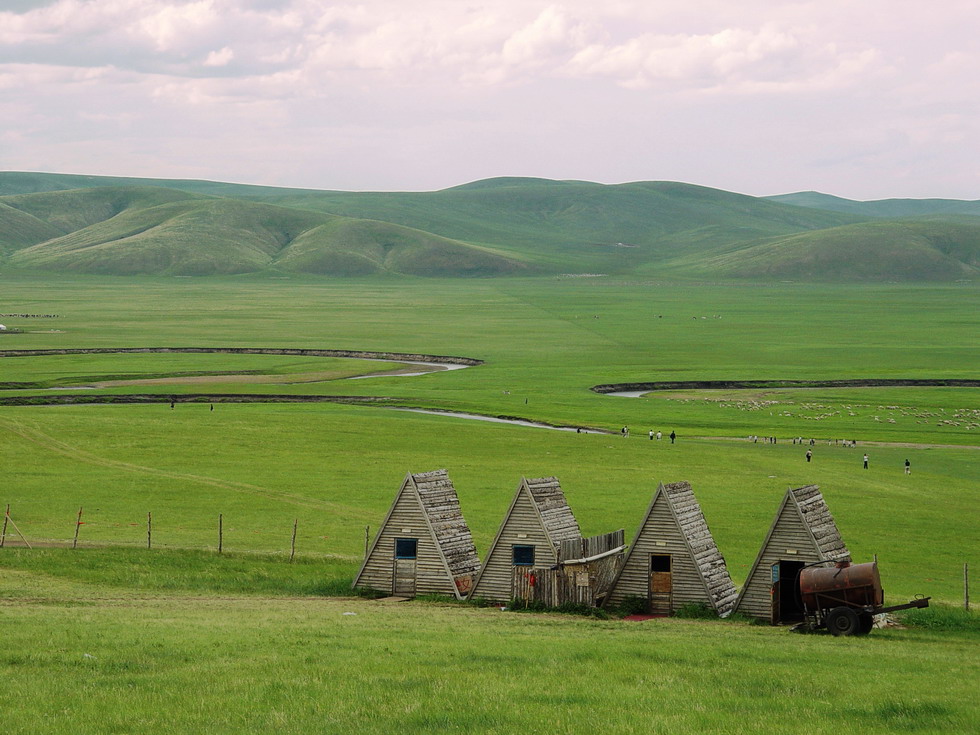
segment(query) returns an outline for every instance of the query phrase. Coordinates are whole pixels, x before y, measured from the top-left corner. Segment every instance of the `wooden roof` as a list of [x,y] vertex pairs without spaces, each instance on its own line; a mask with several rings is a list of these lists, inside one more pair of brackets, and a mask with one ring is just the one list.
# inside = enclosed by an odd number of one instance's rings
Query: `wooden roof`
[[701,508],[694,495],[690,482],[683,481],[659,485],[658,492],[662,492],[667,499],[687,544],[699,573],[714,606],[719,615],[727,615],[731,610],[737,598],[737,591],[730,577],[725,560],[718,548],[708,527]]
[[850,559],[850,555],[818,486],[809,485],[800,488],[787,490],[787,495],[796,505],[802,519],[812,536],[822,558],[832,560]]
[[463,575],[479,573],[480,563],[470,530],[463,516],[456,491],[445,469],[422,473],[412,474],[410,478],[416,489],[424,512],[427,517],[433,536],[445,559],[450,575],[454,578]]
[[557,547],[562,540],[581,538],[581,531],[556,477],[544,478],[522,478],[522,484],[527,490],[540,516],[544,528],[553,544]]

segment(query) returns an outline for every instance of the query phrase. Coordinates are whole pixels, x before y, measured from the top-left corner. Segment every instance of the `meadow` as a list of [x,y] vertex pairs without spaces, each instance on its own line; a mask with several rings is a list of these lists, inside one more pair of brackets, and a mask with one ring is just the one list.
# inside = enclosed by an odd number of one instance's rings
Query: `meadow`
[[[772,732],[774,720],[799,733],[838,732],[842,718],[868,732],[971,732],[980,720],[968,688],[977,675],[975,624],[953,631],[887,630],[855,643],[732,622],[658,621],[653,625],[512,614],[423,601],[397,606],[333,597],[345,591],[362,557],[365,525],[376,529],[406,472],[448,468],[479,551],[485,553],[521,476],[557,475],[586,535],[623,527],[631,537],[658,483],[689,479],[737,585],[743,581],[786,488],[818,483],[856,560],[879,558],[887,601],[925,594],[947,608],[962,602],[962,563],[975,562],[978,493],[977,388],[870,388],[664,393],[629,399],[590,392],[599,383],[692,379],[977,378],[979,293],[974,286],[866,286],[742,285],[586,278],[449,281],[396,278],[344,280],[52,278],[0,275],[0,313],[58,313],[57,319],[0,319],[25,333],[0,336],[0,349],[169,346],[296,347],[461,355],[486,361],[478,367],[421,376],[342,380],[379,365],[345,360],[226,355],[72,355],[0,358],[0,383],[43,380],[48,387],[0,391],[0,397],[92,393],[53,388],[103,377],[154,378],[220,375],[205,391],[387,397],[393,405],[459,410],[603,429],[609,434],[576,434],[401,412],[382,405],[179,403],[171,410],[168,396],[203,392],[200,385],[173,383],[98,388],[98,394],[161,393],[155,405],[0,406],[0,438],[6,469],[1,498],[28,539],[59,548],[71,541],[78,507],[84,507],[79,548],[0,549],[0,619],[11,632],[4,648],[4,703],[20,702],[8,731],[129,732],[145,732],[374,731],[559,732],[602,726],[629,732]],[[814,461],[808,464],[794,436],[815,437]],[[678,443],[648,440],[647,430],[678,431]],[[287,562],[293,520],[298,520],[297,560]],[[217,556],[217,514],[224,516],[224,554]],[[153,513],[153,550],[146,550],[146,512]],[[748,442],[747,435],[778,436],[776,445]],[[833,443],[840,437],[859,440],[852,450]]]

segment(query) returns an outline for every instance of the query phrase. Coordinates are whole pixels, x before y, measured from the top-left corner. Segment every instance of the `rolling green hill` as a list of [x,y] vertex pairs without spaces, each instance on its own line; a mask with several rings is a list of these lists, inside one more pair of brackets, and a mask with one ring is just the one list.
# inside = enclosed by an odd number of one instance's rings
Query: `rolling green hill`
[[949,215],[980,215],[980,200],[972,201],[941,199],[890,199],[866,201],[857,201],[811,191],[765,197],[769,201],[856,215],[864,217],[891,218],[898,218],[938,214]]
[[274,270],[331,275],[370,274],[380,272],[449,275],[498,275],[525,271],[524,263],[483,249],[387,223],[357,221],[316,212],[236,200],[212,198],[165,189],[109,187],[6,197],[0,203],[0,230],[10,266],[42,270],[109,275],[224,275]]
[[[527,178],[493,178],[435,192],[342,192],[275,188],[201,181],[172,181],[32,173],[0,173],[0,192],[27,192],[0,197],[0,253],[6,253],[6,267],[103,274],[203,275],[278,272],[349,276],[387,272],[423,276],[492,276],[517,274],[596,273],[711,278],[901,281],[978,278],[976,242],[980,218],[945,212],[968,211],[978,203],[937,200],[894,200],[864,204],[813,193],[760,198],[675,182],[639,182],[615,185]],[[907,213],[901,221],[880,219],[889,208]],[[913,216],[931,209],[941,214]]]
[[977,278],[980,274],[980,218],[929,218],[861,223],[774,239],[689,263],[693,270],[732,277],[771,278],[812,281],[949,281]]

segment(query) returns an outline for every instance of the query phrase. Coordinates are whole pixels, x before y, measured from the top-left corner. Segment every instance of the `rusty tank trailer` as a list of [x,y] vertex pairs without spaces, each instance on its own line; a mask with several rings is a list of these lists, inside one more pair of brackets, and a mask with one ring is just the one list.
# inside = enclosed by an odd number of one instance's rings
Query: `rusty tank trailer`
[[904,604],[885,607],[883,591],[876,562],[857,564],[842,560],[831,567],[821,566],[808,566],[800,570],[798,577],[798,590],[802,604],[807,627],[811,629],[826,628],[835,636],[862,635],[869,633],[873,627],[875,615],[904,609],[928,607],[930,597],[919,598]]

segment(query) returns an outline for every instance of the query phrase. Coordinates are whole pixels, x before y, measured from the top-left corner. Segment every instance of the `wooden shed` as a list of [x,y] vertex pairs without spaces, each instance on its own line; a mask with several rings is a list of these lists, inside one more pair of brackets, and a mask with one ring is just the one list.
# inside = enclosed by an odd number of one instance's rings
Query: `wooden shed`
[[717,548],[691,486],[687,481],[659,485],[635,536],[624,563],[606,599],[606,605],[616,605],[631,597],[647,598],[650,614],[669,615],[687,603],[705,603],[722,616],[730,613],[737,596],[723,556]]
[[803,617],[797,586],[797,575],[804,566],[824,561],[830,563],[850,559],[850,555],[818,486],[809,485],[795,489],[788,489],[735,605],[735,611],[758,618],[767,619],[774,624],[800,621]]
[[455,489],[445,469],[418,474],[408,474],[399,490],[354,582],[354,587],[365,587],[400,596],[413,597],[419,594],[444,594],[463,599],[467,596],[480,569],[480,563],[470,531],[463,517]]
[[579,527],[556,477],[534,479],[522,478],[513,499],[486,557],[486,561],[473,587],[472,596],[498,601],[508,601],[514,597],[514,570],[553,566],[558,562],[558,550],[562,541],[581,538]]

